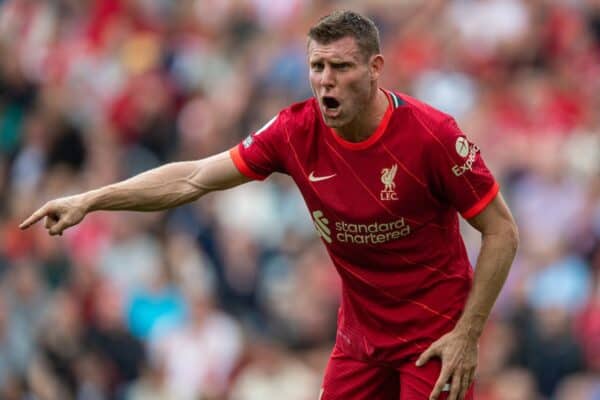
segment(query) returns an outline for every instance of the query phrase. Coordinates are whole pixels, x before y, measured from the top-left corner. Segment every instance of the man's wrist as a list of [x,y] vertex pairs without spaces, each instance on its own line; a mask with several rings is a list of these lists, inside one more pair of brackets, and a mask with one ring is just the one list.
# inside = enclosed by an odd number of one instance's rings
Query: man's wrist
[[98,189],[90,191],[78,195],[79,198],[77,200],[78,204],[83,210],[86,214],[96,210],[95,205],[96,204],[95,200],[98,196],[98,192],[102,189]]
[[473,339],[478,340],[482,334],[485,323],[487,319],[486,317],[479,315],[481,316],[463,316],[457,323],[454,330],[458,333],[466,336]]

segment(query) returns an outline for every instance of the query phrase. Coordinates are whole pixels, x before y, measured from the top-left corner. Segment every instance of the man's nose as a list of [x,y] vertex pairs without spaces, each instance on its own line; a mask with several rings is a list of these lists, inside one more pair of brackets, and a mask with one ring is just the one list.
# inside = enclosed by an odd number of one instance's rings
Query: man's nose
[[335,84],[335,74],[332,68],[327,66],[323,69],[321,76],[321,85],[325,87],[333,87]]

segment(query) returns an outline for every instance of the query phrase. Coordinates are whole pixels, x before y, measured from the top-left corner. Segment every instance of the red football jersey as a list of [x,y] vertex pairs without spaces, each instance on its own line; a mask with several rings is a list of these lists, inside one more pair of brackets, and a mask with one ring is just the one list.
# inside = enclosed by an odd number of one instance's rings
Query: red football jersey
[[472,284],[472,270],[459,230],[458,212],[466,218],[473,217],[486,207],[498,192],[498,185],[482,160],[479,148],[468,140],[451,117],[406,95],[385,91],[390,104],[378,128],[367,140],[357,143],[345,141],[324,123],[315,98],[287,107],[264,126],[230,151],[237,169],[250,178],[263,179],[275,171],[290,175],[300,189],[316,227],[342,279],[343,295],[338,321],[337,345],[346,353],[358,359],[388,362],[401,361],[418,356],[432,342],[453,328],[461,314]]

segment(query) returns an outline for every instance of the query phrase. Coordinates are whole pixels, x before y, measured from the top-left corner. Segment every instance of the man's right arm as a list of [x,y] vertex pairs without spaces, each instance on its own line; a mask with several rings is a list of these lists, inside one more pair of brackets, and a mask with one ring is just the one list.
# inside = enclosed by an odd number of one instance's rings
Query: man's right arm
[[208,192],[230,188],[251,180],[239,172],[228,151],[200,160],[171,163],[145,172],[123,181],[80,194],[50,201],[35,212],[19,226],[23,230],[46,216],[45,226],[51,235],[62,234],[63,230],[80,222],[87,213],[98,210],[156,211],[171,208],[196,200]]

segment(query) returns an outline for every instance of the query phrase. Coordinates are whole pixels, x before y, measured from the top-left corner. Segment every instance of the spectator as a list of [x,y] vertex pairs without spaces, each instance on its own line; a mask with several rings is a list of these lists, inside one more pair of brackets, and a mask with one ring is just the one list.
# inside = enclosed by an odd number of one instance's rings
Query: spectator
[[197,290],[188,292],[187,302],[189,306],[188,318],[185,324],[166,335],[159,337],[152,346],[151,355],[157,362],[164,365],[166,376],[166,386],[169,391],[175,394],[178,399],[193,399],[205,397],[209,398],[222,396],[226,392],[227,386],[242,350],[242,338],[240,328],[235,320],[215,308],[211,293],[203,293]]

